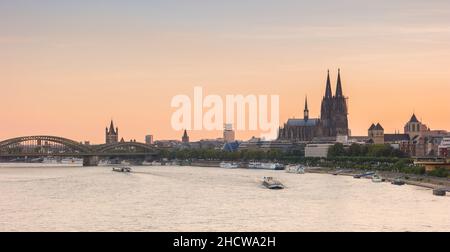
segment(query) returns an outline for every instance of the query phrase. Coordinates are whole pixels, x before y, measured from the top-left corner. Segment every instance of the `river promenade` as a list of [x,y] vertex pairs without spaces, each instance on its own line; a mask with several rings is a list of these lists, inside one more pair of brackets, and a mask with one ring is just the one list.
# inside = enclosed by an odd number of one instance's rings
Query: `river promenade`
[[[383,177],[389,182],[399,177],[403,179],[406,184],[412,185],[419,186],[432,189],[441,188],[450,188],[450,178],[441,178],[423,175],[409,174],[393,172],[381,171],[376,171],[376,173]],[[305,172],[313,173],[317,173],[333,175],[339,170],[335,169],[325,168],[319,167],[312,168],[307,168]],[[345,172],[340,172],[336,175],[341,176],[352,176],[363,173],[361,170],[351,169],[339,169]]]
[[[432,189],[442,188],[446,188],[450,189],[450,178],[441,178],[432,176],[424,175],[410,174],[397,172],[383,171],[379,171],[375,169],[374,172],[381,176],[389,182],[397,178],[402,178],[405,183],[411,185],[419,186]],[[335,174],[341,176],[352,176],[366,172],[368,171],[357,169],[352,169],[344,168],[340,169],[323,167],[306,167],[305,171],[308,173],[317,173],[333,175]],[[189,165],[203,167],[219,167],[220,161],[197,161],[189,164]],[[241,163],[243,169],[246,169],[246,163]]]

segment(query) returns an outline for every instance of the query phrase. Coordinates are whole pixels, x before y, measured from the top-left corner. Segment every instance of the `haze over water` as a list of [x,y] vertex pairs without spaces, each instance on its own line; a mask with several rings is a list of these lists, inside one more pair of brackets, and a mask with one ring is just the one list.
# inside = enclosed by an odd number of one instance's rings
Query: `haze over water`
[[[63,167],[38,164],[0,164],[0,231],[450,231],[450,197],[436,197],[427,189],[414,186],[394,186],[388,183],[374,183],[366,179],[357,180],[350,177],[319,174],[289,174],[282,171],[188,167],[134,167],[131,174],[112,172],[110,167]],[[263,176],[273,176],[278,178],[288,187],[284,190],[269,190],[260,186],[259,179]]]

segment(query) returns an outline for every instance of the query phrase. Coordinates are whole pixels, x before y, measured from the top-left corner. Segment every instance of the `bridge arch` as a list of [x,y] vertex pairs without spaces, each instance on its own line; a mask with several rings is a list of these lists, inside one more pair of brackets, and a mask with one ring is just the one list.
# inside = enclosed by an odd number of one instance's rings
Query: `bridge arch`
[[37,146],[46,146],[47,143],[55,143],[68,148],[77,152],[84,154],[92,153],[92,150],[90,146],[85,145],[73,140],[61,137],[53,136],[41,135],[36,136],[25,136],[8,139],[0,142],[0,151],[25,143],[29,142],[33,142],[37,143]]

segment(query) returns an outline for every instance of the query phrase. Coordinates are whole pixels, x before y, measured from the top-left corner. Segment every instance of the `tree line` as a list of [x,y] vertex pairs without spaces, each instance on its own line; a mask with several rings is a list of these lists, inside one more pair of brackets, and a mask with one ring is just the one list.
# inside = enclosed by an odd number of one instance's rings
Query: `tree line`
[[350,157],[390,157],[405,158],[409,156],[406,153],[398,149],[393,148],[391,145],[386,144],[382,144],[362,145],[355,143],[351,144],[347,149],[343,144],[337,143],[329,148],[328,153],[328,157],[345,157],[343,156]]
[[425,174],[425,169],[421,166],[414,165],[413,160],[403,152],[388,145],[365,145],[353,144],[346,148],[342,143],[337,143],[329,148],[327,157],[305,157],[304,153],[304,149],[285,151],[274,149],[264,151],[248,149],[231,152],[218,149],[189,149],[191,148],[179,149],[161,150],[159,157],[164,159],[189,161],[200,160],[233,161],[239,162],[260,161],[268,161],[293,164],[294,163],[314,167],[321,167],[333,169],[346,169],[377,170],[416,174]]

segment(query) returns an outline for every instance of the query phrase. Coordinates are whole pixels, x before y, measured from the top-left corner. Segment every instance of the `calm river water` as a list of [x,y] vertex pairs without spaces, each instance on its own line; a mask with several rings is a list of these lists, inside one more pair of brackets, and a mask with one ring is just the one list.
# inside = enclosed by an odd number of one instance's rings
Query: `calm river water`
[[[435,197],[429,189],[412,186],[394,186],[388,183],[373,183],[367,179],[354,179],[350,177],[319,174],[289,174],[282,171],[188,167],[133,167],[134,173],[128,174],[112,172],[110,167],[65,167],[36,164],[0,164],[0,231],[450,231],[450,197]],[[270,190],[261,187],[259,181],[262,176],[275,176],[288,187],[284,190]]]

